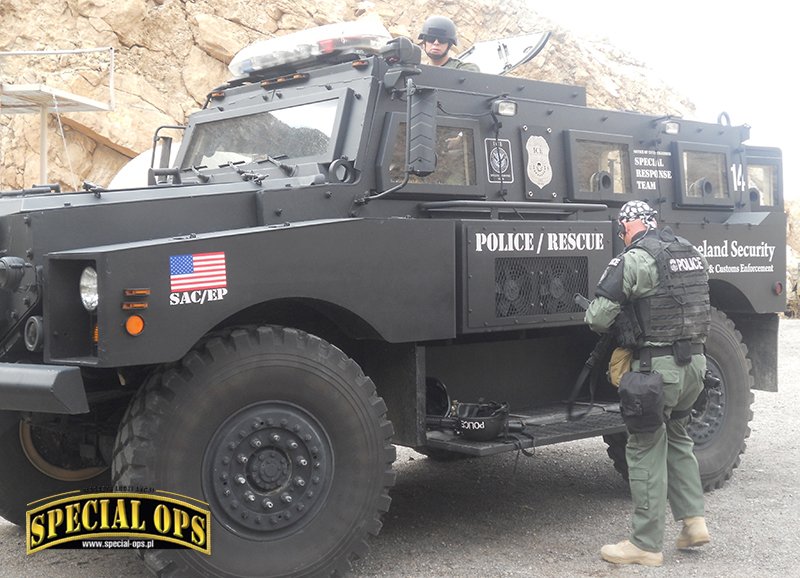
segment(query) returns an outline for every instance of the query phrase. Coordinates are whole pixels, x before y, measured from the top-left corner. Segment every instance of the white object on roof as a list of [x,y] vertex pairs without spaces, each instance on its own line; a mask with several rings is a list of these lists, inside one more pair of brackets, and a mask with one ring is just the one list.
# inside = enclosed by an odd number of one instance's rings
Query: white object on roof
[[239,77],[264,69],[293,64],[299,65],[312,63],[316,57],[339,51],[353,51],[378,52],[392,37],[377,16],[369,16],[356,21],[329,24],[266,40],[258,41],[244,48],[236,54],[229,65],[229,69],[234,76]]
[[549,38],[551,32],[547,31],[506,38],[477,42],[471,47],[456,57],[465,62],[476,64],[481,72],[502,75],[510,72],[519,66],[529,61],[543,49]]

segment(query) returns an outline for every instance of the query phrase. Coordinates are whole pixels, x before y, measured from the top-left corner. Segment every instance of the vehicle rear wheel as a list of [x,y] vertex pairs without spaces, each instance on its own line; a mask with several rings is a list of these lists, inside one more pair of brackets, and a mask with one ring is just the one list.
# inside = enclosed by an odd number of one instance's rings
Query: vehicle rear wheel
[[386,406],[358,365],[329,343],[299,331],[277,327],[247,327],[216,334],[188,354],[181,363],[154,374],[132,401],[118,434],[112,471],[116,483],[171,491],[207,502],[212,513],[211,556],[188,550],[144,551],[145,563],[160,576],[245,576],[326,575],[349,570],[350,560],[367,552],[367,538],[381,530],[380,515],[389,508],[388,488],[393,485],[395,449],[391,444],[392,426],[386,418]]
[[[703,487],[705,491],[721,488],[732,475],[734,469],[739,466],[742,454],[746,448],[746,439],[750,434],[749,422],[754,418],[751,406],[754,398],[751,389],[754,382],[751,372],[751,363],[747,356],[747,348],[734,324],[724,313],[712,308],[711,326],[706,345],[706,356],[709,370],[722,381],[719,391],[710,391],[707,402],[701,411],[693,411],[691,420],[687,429],[695,443],[694,452],[698,462]],[[626,433],[603,436],[608,446],[607,451],[614,463],[615,468],[627,479],[627,464],[625,458]]]
[[[106,487],[110,485],[110,471],[101,455],[89,458],[81,454],[81,446],[85,441],[77,428],[72,433],[59,418],[63,416],[46,416],[42,419],[33,420],[24,418],[19,413],[4,411],[0,413],[0,455],[2,459],[0,470],[0,516],[17,525],[24,525],[27,504],[50,496],[88,487]],[[49,417],[61,427],[51,426]]]
[[687,429],[695,443],[694,451],[698,461],[704,489],[708,491],[719,488],[731,477],[734,469],[739,466],[742,454],[746,448],[746,439],[750,434],[749,422],[754,418],[751,406],[754,398],[751,388],[754,382],[751,372],[751,363],[747,356],[747,348],[733,322],[722,312],[712,308],[711,328],[706,344],[706,354],[708,366],[712,373],[722,381],[719,391],[710,390],[706,405],[701,412],[693,412],[691,421]]

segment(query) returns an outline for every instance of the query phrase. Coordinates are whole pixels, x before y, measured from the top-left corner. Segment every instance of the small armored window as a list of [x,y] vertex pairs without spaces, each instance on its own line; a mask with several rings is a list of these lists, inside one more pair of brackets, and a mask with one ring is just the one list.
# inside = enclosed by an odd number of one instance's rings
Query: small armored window
[[634,194],[631,169],[632,141],[631,136],[595,132],[568,130],[566,134],[567,155],[569,162],[570,196],[574,199],[592,201],[625,201]]
[[751,196],[751,202],[761,206],[774,206],[776,201],[776,194],[779,184],[778,175],[779,177],[778,166],[774,164],[749,164],[747,172],[748,182],[748,186]]
[[[436,146],[437,163],[436,170],[426,177],[411,175],[408,182],[441,185],[453,185],[464,186],[476,184],[476,174],[473,130],[468,128],[438,125],[437,129]],[[393,147],[389,171],[392,182],[400,182],[404,179],[406,124],[400,123]]]
[[731,209],[734,205],[734,189],[734,177],[738,173],[742,190],[744,185],[740,166],[739,172],[730,160],[731,150],[726,146],[698,143],[674,142],[672,151],[676,161],[675,166],[678,186],[676,192],[678,199],[678,204],[683,206],[712,207]]
[[612,143],[592,141],[578,139],[576,159],[577,179],[580,189],[585,191],[621,194],[630,192],[630,185],[628,181],[629,154],[627,145],[619,143]]
[[684,188],[686,197],[693,199],[730,199],[730,190],[728,177],[726,155],[720,152],[690,151],[684,151],[681,159],[684,177]]

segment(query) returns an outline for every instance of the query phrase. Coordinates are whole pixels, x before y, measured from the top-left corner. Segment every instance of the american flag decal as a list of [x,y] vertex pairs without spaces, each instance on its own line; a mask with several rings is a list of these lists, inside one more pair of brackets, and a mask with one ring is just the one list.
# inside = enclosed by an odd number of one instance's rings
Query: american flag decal
[[189,254],[170,256],[170,291],[174,292],[221,288],[225,288],[227,283],[226,274],[226,260],[224,252]]

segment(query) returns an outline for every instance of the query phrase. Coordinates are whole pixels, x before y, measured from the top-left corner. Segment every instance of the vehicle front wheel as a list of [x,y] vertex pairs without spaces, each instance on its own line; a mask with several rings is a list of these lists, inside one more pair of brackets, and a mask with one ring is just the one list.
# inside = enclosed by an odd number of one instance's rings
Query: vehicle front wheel
[[17,525],[25,525],[27,504],[51,496],[89,487],[106,487],[110,485],[110,471],[100,450],[89,456],[82,447],[98,448],[96,433],[88,434],[78,418],[53,414],[24,415],[16,412],[2,411],[0,415],[0,454],[2,461],[0,469],[0,516]]
[[388,488],[395,482],[391,466],[396,454],[390,442],[392,427],[386,416],[386,406],[358,365],[329,343],[302,332],[281,327],[245,327],[213,335],[187,355],[180,364],[155,373],[132,401],[119,429],[113,465],[115,483],[171,491],[207,502],[212,513],[211,556],[188,550],[144,551],[145,563],[160,576],[246,576],[327,575],[348,570],[351,559],[367,552],[366,539],[381,529],[380,515],[389,508]]

